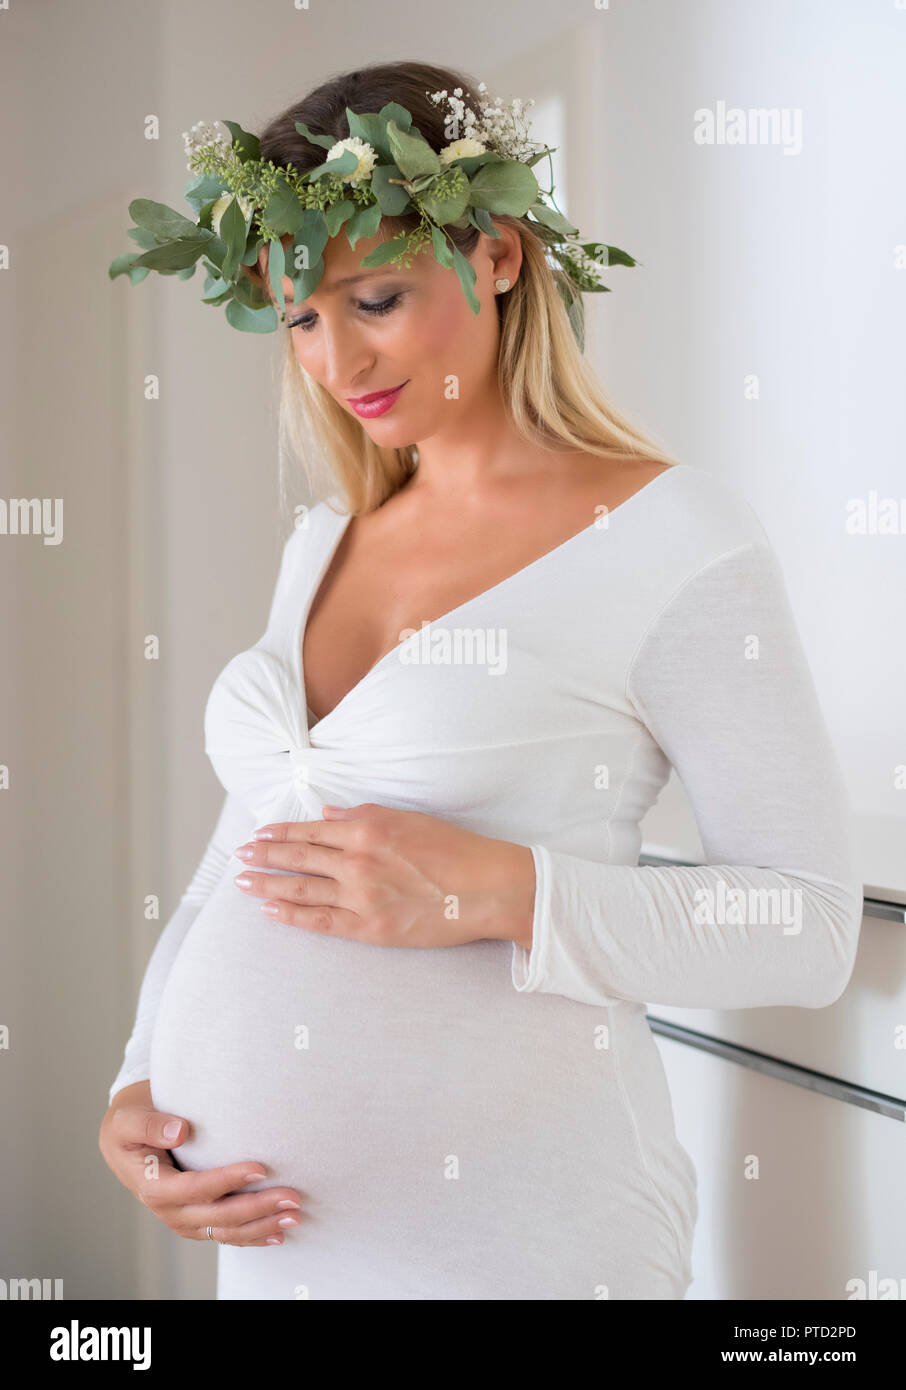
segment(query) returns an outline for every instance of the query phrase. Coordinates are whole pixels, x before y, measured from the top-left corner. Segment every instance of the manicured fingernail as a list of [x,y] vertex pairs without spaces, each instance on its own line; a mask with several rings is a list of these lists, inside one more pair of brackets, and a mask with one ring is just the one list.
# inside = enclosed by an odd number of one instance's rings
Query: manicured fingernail
[[274,840],[273,832],[269,830],[256,830],[253,834],[253,839],[257,841],[262,840]]
[[175,1139],[179,1134],[181,1127],[181,1121],[173,1120],[166,1123],[163,1129],[163,1134],[166,1139]]
[[290,1208],[301,1209],[301,1203],[288,1199],[284,1199],[277,1203],[278,1209],[283,1208]]
[[234,853],[235,857],[245,861],[251,860],[254,854],[254,847],[245,845],[235,848]]
[[260,905],[260,910],[266,914],[273,917],[278,915],[280,909],[278,904],[269,902]]
[[242,1178],[242,1183],[247,1184],[252,1182],[261,1180],[267,1174],[249,1173]]
[[299,1225],[299,1218],[291,1216],[287,1216],[280,1219],[277,1224],[282,1227],[293,1227]]
[[234,883],[241,888],[245,889],[251,887],[252,881],[248,875],[241,874],[234,878]]
[[265,1242],[269,1245],[282,1245],[283,1241],[283,1236],[273,1236],[266,1239],[268,1240]]

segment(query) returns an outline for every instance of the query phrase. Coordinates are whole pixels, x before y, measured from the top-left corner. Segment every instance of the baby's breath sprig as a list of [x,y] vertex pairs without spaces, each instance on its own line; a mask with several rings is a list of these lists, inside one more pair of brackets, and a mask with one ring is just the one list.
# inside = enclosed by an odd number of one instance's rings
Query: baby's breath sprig
[[436,104],[446,103],[446,145],[435,151],[413,126],[411,114],[395,101],[376,113],[346,112],[350,135],[340,141],[297,123],[297,131],[326,152],[324,162],[306,172],[262,158],[258,139],[234,122],[199,122],[183,135],[191,180],[184,190],[193,218],[150,200],[136,199],[129,205],[135,224],[128,233],[140,249],[116,258],[108,270],[111,278],[124,274],[135,284],[152,270],[189,279],[199,261],[207,271],[202,302],[223,306],[230,325],[243,331],[272,332],[279,324],[273,301],[248,274],[264,245],[269,245],[268,267],[273,299],[285,316],[283,277],[291,277],[296,304],[314,293],[323,273],[326,242],[344,228],[350,245],[376,236],[383,218],[415,217],[414,228],[381,243],[360,262],[366,267],[390,263],[408,268],[414,256],[430,248],[441,266],[455,270],[470,308],[477,314],[481,305],[474,292],[475,270],[446,230],[475,228],[495,237],[494,213],[529,219],[560,273],[557,282],[580,347],[583,341],[582,314],[577,292],[607,290],[597,273],[602,266],[637,264],[627,253],[601,243],[583,242],[556,204],[552,188],[541,188],[531,166],[553,151],[531,139],[528,116],[534,101],[489,99],[484,82],[478,86],[478,112],[468,105],[462,88],[425,94]]

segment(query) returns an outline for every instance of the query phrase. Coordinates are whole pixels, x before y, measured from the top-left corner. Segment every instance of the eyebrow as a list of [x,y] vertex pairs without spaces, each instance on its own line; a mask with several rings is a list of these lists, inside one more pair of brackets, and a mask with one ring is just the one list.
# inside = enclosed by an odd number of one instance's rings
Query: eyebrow
[[352,283],[371,278],[377,274],[388,273],[388,267],[374,267],[369,271],[359,273],[341,278],[318,288],[323,288],[329,292],[346,284]]

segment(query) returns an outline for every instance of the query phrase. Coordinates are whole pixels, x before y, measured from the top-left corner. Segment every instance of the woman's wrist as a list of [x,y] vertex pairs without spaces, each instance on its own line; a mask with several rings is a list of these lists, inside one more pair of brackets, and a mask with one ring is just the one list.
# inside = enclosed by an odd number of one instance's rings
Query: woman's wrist
[[528,847],[510,842],[500,841],[495,856],[494,874],[496,881],[496,888],[489,896],[487,937],[512,941],[527,951],[531,950],[536,876],[532,851]]

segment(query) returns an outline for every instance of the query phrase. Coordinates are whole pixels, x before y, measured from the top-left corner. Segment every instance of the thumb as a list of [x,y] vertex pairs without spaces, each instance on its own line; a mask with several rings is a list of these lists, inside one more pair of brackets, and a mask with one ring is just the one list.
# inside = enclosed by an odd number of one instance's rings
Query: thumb
[[155,1146],[167,1149],[177,1147],[185,1142],[188,1137],[189,1127],[188,1122],[182,1117],[156,1112],[148,1127],[148,1138]]

